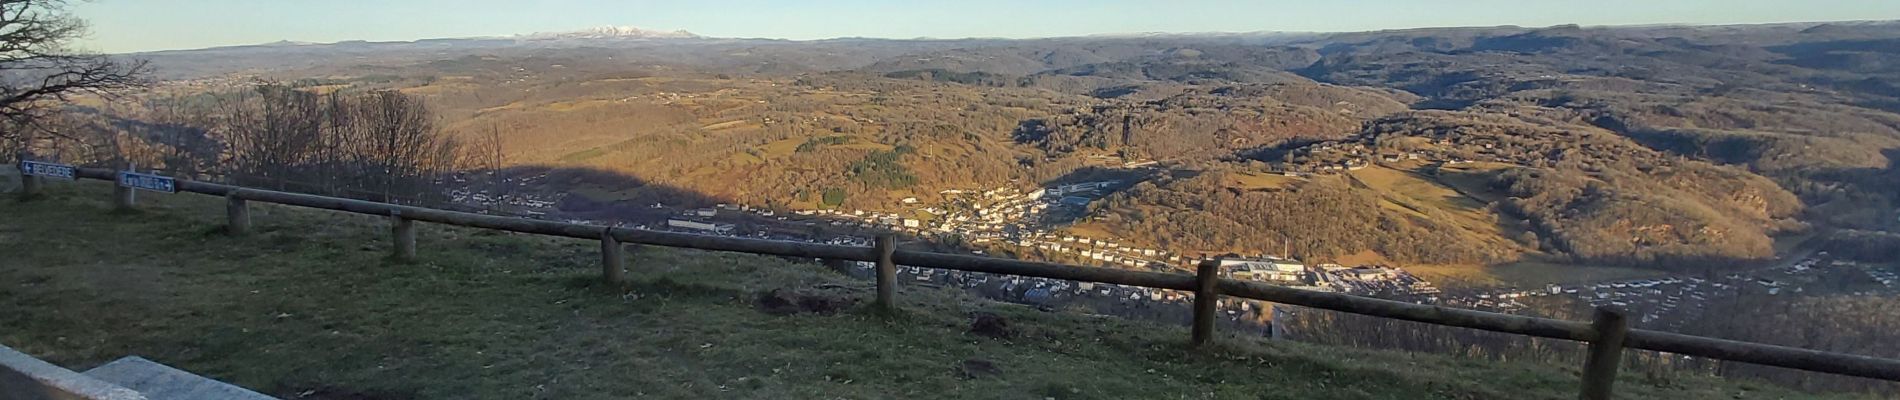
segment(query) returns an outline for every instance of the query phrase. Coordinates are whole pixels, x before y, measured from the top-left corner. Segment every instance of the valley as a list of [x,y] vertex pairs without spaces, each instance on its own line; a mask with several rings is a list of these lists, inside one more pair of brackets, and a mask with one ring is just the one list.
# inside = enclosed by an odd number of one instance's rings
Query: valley
[[[1716,26],[1449,28],[1355,33],[931,40],[844,39],[796,41],[667,35],[628,37],[615,33],[403,42],[288,43],[122,55],[150,59],[165,80],[134,97],[81,99],[46,123],[50,132],[0,149],[85,165],[133,165],[222,182],[528,217],[801,241],[861,244],[882,233],[931,249],[1110,268],[1189,273],[1199,262],[1219,262],[1225,276],[1431,304],[1573,318],[1595,306],[1630,307],[1642,327],[1718,336],[1759,320],[1869,330],[1888,316],[1732,315],[1764,303],[1807,309],[1859,309],[1900,298],[1892,283],[1900,227],[1900,23],[1859,22]],[[908,269],[908,281],[1050,308],[1178,322],[1186,315],[1184,293]],[[1366,344],[1446,352],[1464,333],[1400,328],[1234,302],[1221,305],[1232,326],[1315,341]],[[1463,352],[1505,359],[1553,354],[1553,348],[1498,339]],[[1754,339],[1832,350],[1849,350],[1883,338],[1868,334],[1808,343],[1806,337],[1766,335]],[[371,114],[374,105],[400,105],[401,113]],[[1860,389],[1874,384],[1848,381],[1815,384]],[[1894,357],[1899,350],[1876,346],[1870,355]]]

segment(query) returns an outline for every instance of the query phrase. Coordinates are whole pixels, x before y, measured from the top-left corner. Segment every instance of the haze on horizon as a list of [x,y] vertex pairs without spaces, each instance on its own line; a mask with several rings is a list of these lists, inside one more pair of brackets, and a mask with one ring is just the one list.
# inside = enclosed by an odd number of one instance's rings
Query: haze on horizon
[[610,25],[659,30],[686,30],[703,36],[795,39],[800,40],[845,37],[914,38],[957,38],[980,37],[1023,38],[1147,32],[1337,32],[1456,26],[1644,25],[1655,24],[1731,24],[1900,19],[1900,3],[1857,0],[1692,0],[1670,1],[1613,0],[1562,2],[1491,0],[1414,1],[1400,0],[1360,0],[1335,2],[1208,0],[1181,0],[1162,6],[1136,0],[1010,2],[1001,0],[892,2],[864,0],[831,0],[795,2],[751,0],[686,2],[579,0],[524,4],[494,0],[410,0],[394,2],[359,0],[271,2],[236,0],[188,0],[157,2],[102,0],[73,4],[74,11],[92,24],[91,36],[79,44],[86,50],[119,53],[266,43],[278,41],[331,42],[350,40],[397,41],[436,38],[494,36],[575,30]]

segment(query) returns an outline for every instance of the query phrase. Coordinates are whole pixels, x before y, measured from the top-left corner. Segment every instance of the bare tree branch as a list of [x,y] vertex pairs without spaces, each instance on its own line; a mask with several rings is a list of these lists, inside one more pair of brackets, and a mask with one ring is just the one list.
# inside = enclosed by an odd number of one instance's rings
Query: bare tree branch
[[[85,23],[68,13],[66,0],[0,0],[0,120],[6,123],[0,131],[0,142],[18,142],[24,140],[24,131],[39,126],[35,121],[46,118],[47,111],[79,94],[107,96],[148,85],[149,65],[143,60],[124,61],[103,55],[70,50],[70,42],[86,34]],[[25,144],[13,143],[5,147],[24,148]]]

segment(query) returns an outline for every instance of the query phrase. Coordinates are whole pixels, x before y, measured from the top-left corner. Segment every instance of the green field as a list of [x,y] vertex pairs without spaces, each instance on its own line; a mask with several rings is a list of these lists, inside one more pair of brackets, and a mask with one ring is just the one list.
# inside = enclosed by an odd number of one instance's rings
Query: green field
[[[1186,328],[1037,310],[982,300],[946,290],[907,286],[898,293],[905,312],[885,318],[851,305],[831,314],[776,315],[759,311],[754,299],[775,289],[846,299],[864,299],[871,287],[812,264],[771,257],[665,249],[637,250],[626,285],[598,282],[596,243],[422,225],[420,262],[408,264],[385,261],[387,243],[381,218],[255,204],[256,233],[240,238],[221,233],[222,200],[204,196],[143,194],[144,212],[108,213],[104,185],[58,183],[48,198],[26,203],[0,197],[0,303],[0,342],[66,367],[84,369],[125,355],[137,355],[285,398],[770,398],[903,398],[1574,399],[1576,367],[1361,350],[1227,337],[1214,350],[1189,350]],[[1624,399],[1808,398],[1770,386],[1690,376],[1661,379],[1630,374],[1617,387]],[[974,313],[995,313],[1007,319],[1015,335],[1003,340],[967,333]]]

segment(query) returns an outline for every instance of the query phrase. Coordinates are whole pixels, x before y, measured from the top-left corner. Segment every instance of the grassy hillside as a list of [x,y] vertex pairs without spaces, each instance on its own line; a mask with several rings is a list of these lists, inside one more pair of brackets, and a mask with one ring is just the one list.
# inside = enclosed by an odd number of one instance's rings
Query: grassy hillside
[[[257,233],[238,239],[220,233],[222,201],[204,196],[144,194],[145,212],[108,213],[102,184],[56,184],[50,197],[33,203],[0,198],[0,303],[0,342],[67,367],[86,368],[133,353],[284,398],[872,398],[1112,398],[1574,399],[1576,368],[1370,351],[1228,337],[1213,351],[1189,351],[1184,328],[1046,312],[972,298],[957,292],[912,286],[898,292],[906,312],[894,318],[876,317],[852,305],[831,313],[770,314],[755,305],[758,294],[780,289],[838,300],[866,298],[871,286],[810,264],[770,257],[646,248],[634,255],[628,284],[613,287],[597,282],[595,243],[424,225],[419,264],[386,262],[386,240],[380,219],[274,206],[254,206]],[[1618,389],[1623,398],[1807,398],[1772,387],[1699,377],[1626,376]],[[1000,314],[1015,332],[1009,339],[968,334],[972,314]]]

